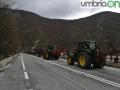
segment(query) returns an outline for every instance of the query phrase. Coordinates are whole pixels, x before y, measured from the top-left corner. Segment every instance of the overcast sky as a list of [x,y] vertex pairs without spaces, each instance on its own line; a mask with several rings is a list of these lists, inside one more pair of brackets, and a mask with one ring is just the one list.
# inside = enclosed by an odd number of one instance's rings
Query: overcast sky
[[[115,9],[111,8],[81,8],[80,5],[80,0],[14,0],[15,2],[15,6],[14,4],[13,8],[16,8],[24,10],[33,12],[41,16],[49,18],[60,19],[76,19],[92,15],[93,14],[104,11],[109,11],[118,12],[118,13],[120,12],[120,8],[113,8]],[[102,0],[103,1],[110,1],[108,0]],[[89,0],[87,1],[91,1],[93,0]],[[99,1],[101,1],[99,0],[97,0]]]

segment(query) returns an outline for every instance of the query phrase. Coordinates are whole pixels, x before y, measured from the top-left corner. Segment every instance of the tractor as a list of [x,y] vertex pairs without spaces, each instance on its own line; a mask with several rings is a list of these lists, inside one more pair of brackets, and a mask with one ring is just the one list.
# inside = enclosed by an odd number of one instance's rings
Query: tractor
[[28,54],[30,54],[31,50],[31,48],[28,48],[27,51]]
[[77,44],[78,45],[76,50],[73,51],[73,55],[68,55],[67,61],[69,65],[74,65],[74,62],[78,62],[78,66],[81,68],[84,68],[85,69],[90,67],[91,65],[91,63],[94,67],[101,68],[106,65],[106,61],[105,57],[108,55],[110,55],[112,59],[112,55],[115,55],[116,57],[114,61],[118,61],[118,58],[117,53],[120,52],[120,51],[115,50],[114,46],[113,48],[112,46],[113,50],[111,52],[108,48],[109,52],[110,53],[104,53],[99,49],[98,49],[96,45],[96,41],[84,40],[86,41],[78,41]]
[[41,48],[40,48],[37,53],[38,58],[39,57],[43,56],[43,53],[45,49]]
[[33,52],[33,55],[36,55],[39,51],[40,50],[35,48]]
[[45,59],[49,60],[51,58],[56,58],[54,59],[58,60],[60,55],[61,55],[61,53],[65,54],[66,50],[66,49],[67,48],[63,47],[64,50],[63,51],[60,47],[59,51],[56,47],[56,45],[47,45],[47,49],[45,51],[44,49],[43,55],[43,59]]

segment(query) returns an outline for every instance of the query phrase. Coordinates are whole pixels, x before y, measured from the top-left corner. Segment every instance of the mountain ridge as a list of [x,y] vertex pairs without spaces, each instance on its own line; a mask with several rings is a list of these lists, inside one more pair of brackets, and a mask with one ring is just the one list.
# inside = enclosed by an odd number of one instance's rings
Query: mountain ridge
[[[119,13],[109,12],[110,11],[105,12],[101,12],[90,16],[85,18],[81,18],[76,20],[69,20],[55,19],[51,19],[45,18],[31,12],[20,10],[13,10],[14,15],[15,14],[19,31],[18,31],[20,39],[21,39],[21,47],[24,48],[33,47],[36,40],[39,40],[37,47],[45,47],[47,43],[48,44],[54,44],[58,46],[61,46],[66,45],[66,47],[70,50],[72,50],[74,42],[78,40],[93,40],[98,42],[96,43],[104,49],[106,45],[102,44],[109,41],[113,41],[120,42],[120,21],[120,15]],[[119,44],[116,44],[117,48],[119,48],[117,45]]]

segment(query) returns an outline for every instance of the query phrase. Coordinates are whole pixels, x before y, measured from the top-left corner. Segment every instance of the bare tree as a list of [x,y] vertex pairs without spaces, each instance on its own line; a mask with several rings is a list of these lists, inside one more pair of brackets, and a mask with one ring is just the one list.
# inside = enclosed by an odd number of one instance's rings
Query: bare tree
[[11,6],[11,5],[15,4],[13,2],[9,0],[10,1],[6,0],[0,0],[0,59],[1,61],[4,57],[5,58],[9,56],[7,55],[14,54],[18,48],[18,46],[19,40],[17,36],[19,35],[17,35],[17,31],[16,20],[14,14],[12,13]]

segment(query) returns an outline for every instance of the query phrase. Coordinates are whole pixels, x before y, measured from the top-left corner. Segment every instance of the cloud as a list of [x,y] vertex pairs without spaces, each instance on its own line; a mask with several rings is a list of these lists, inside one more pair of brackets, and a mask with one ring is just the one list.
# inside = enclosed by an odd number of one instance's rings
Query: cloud
[[64,18],[70,16],[68,15],[73,15],[80,12],[80,2],[79,0],[73,1],[75,0],[15,0],[16,3],[13,8],[20,7],[22,7],[19,9],[21,9],[33,12],[45,17],[52,18]]
[[[112,11],[119,12],[120,10],[118,9],[113,9],[115,10],[111,9],[107,8],[108,9],[100,8],[88,8],[86,9],[80,8],[80,0],[15,0],[16,4],[12,7],[15,8],[21,7],[18,9],[20,9],[33,12],[41,16],[49,18],[53,18],[66,19],[74,19],[83,17],[91,15],[98,12],[105,11],[105,10],[108,11]],[[102,0],[105,1],[109,1],[107,0]]]

